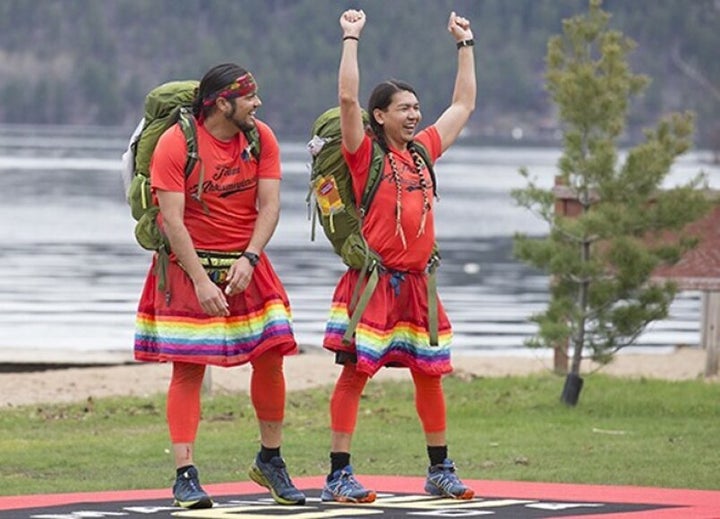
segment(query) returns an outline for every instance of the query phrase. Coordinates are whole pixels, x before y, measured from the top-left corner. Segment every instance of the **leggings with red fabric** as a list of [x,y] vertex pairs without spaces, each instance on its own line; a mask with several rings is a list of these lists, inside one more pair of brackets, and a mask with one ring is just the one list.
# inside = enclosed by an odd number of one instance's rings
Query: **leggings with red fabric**
[[[166,415],[172,443],[193,443],[196,437],[200,416],[202,383],[205,371],[205,365],[179,362],[173,363],[172,377],[168,391]],[[252,369],[250,390],[251,398],[258,421],[281,422],[284,417],[284,409],[286,390],[283,368],[283,355],[276,349],[271,349],[251,361]]]
[[[363,390],[369,378],[367,374],[357,371],[354,363],[346,362],[335,386],[330,403],[331,427],[334,432],[353,434],[356,425],[360,399]],[[433,376],[411,371],[415,389],[415,404],[418,415],[425,433],[436,433],[446,431],[446,408],[441,376]]]

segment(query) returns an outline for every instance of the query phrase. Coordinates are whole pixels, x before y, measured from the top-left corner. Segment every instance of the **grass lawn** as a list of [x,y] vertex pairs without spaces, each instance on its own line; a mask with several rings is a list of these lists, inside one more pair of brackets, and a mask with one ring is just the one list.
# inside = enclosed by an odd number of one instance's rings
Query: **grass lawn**
[[[572,409],[559,402],[563,379],[548,374],[523,377],[489,378],[448,377],[445,381],[450,455],[455,461],[461,478],[476,479],[631,485],[704,489],[720,489],[718,474],[720,458],[720,384],[698,380],[677,382],[615,378],[599,374],[588,376],[578,405]],[[71,405],[24,406],[0,411],[1,495],[79,491],[170,487],[175,476],[165,421],[164,394],[153,398],[111,398]],[[412,385],[407,382],[370,382],[365,390],[353,446],[353,466],[358,474],[421,476],[425,473],[427,460],[423,436],[414,410]],[[260,446],[253,409],[246,394],[206,396],[196,449],[196,459],[204,483],[248,481],[247,468]],[[328,405],[331,387],[288,393],[283,453],[293,477],[325,474],[329,466]]]

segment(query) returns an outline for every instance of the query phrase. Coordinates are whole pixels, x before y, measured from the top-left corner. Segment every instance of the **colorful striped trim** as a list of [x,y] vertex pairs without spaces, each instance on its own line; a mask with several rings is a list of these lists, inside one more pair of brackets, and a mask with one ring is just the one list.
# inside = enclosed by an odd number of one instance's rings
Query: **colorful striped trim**
[[[364,365],[363,371],[375,372],[385,364],[400,364],[429,373],[447,373],[451,371],[450,357],[451,329],[439,330],[439,346],[429,346],[429,335],[427,329],[408,322],[399,322],[390,330],[380,330],[371,326],[365,322],[361,322],[356,329],[355,340],[355,350],[358,360],[358,367]],[[331,309],[330,317],[326,325],[325,338],[326,345],[340,345],[349,322],[345,304],[334,304]]]
[[280,342],[294,342],[291,319],[286,307],[282,302],[275,302],[265,306],[265,310],[248,315],[226,318],[210,318],[206,316],[171,316],[155,315],[139,312],[136,319],[135,354],[141,358],[152,356],[188,357],[188,359],[206,357],[244,357],[267,341]]

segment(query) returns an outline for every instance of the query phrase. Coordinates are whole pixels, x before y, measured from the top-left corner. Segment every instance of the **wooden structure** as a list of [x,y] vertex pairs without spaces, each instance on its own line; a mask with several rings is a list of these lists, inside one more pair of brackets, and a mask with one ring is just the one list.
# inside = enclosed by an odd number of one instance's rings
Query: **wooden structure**
[[[699,237],[699,244],[684,255],[679,262],[671,266],[662,266],[655,270],[652,280],[674,280],[680,290],[700,291],[702,295],[702,311],[700,317],[700,345],[707,351],[705,371],[705,377],[717,375],[720,367],[720,206],[715,206],[702,218],[686,226],[683,233]],[[556,214],[568,216],[577,216],[581,211],[581,207],[576,197],[569,188],[560,184],[557,178],[554,189]],[[568,372],[568,358],[567,345],[556,347],[554,354],[554,367],[557,372]],[[708,196],[717,197],[718,193],[714,191],[708,191]]]

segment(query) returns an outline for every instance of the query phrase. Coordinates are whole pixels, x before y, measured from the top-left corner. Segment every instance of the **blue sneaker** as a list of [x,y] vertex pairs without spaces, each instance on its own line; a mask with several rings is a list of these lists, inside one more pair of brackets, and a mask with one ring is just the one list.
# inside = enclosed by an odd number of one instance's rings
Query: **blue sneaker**
[[199,482],[197,469],[193,466],[191,466],[177,477],[173,487],[174,506],[177,506],[190,509],[198,509],[209,508],[213,506],[213,501],[209,496],[202,488]]
[[294,486],[287,471],[285,462],[281,457],[276,456],[266,463],[262,461],[258,452],[255,461],[249,470],[249,477],[256,483],[269,489],[273,498],[278,504],[287,505],[305,505],[306,496]]
[[376,497],[375,491],[365,489],[354,477],[352,467],[348,464],[344,469],[336,470],[327,480],[321,494],[321,501],[330,501],[360,503],[370,503],[375,501]]
[[474,491],[462,483],[455,472],[455,466],[452,460],[446,458],[443,463],[438,465],[429,466],[425,487],[425,491],[432,495],[457,499],[468,500],[474,498]]

